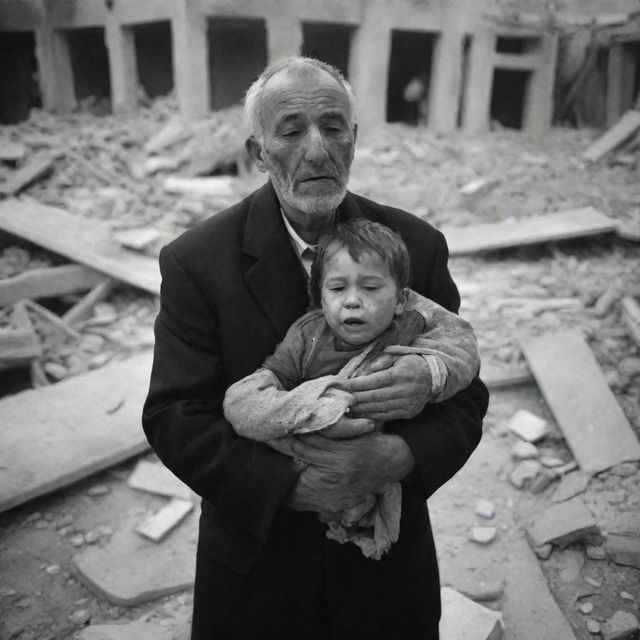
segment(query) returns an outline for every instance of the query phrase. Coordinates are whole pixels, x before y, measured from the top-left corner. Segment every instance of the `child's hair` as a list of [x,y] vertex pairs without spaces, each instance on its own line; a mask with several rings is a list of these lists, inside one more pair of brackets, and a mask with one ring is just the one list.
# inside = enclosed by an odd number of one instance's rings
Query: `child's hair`
[[317,245],[317,252],[312,265],[309,287],[311,301],[314,306],[321,306],[321,288],[327,249],[334,244],[347,249],[350,255],[355,261],[359,261],[361,254],[375,253],[388,265],[390,273],[400,290],[408,286],[410,277],[410,257],[406,246],[401,237],[387,226],[362,218],[357,218],[340,224],[322,236]]

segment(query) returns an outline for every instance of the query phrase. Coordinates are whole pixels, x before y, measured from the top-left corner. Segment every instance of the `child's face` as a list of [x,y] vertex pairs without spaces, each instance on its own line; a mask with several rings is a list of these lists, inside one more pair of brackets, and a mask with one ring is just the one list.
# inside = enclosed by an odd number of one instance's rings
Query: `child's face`
[[385,261],[375,253],[363,253],[357,262],[351,257],[347,248],[331,244],[327,250],[324,266],[321,288],[322,308],[326,319],[333,332],[347,343],[354,345],[366,344],[382,334],[391,323],[395,315],[401,313],[404,307],[404,292],[399,292],[397,285]]

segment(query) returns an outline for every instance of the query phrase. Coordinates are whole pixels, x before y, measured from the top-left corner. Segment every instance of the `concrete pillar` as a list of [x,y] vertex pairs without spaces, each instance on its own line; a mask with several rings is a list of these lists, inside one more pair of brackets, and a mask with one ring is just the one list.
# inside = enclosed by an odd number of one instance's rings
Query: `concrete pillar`
[[470,66],[467,82],[464,118],[464,128],[471,132],[481,132],[489,129],[489,122],[494,70],[493,61],[496,44],[496,37],[494,33],[487,31],[479,31],[473,35],[471,47]]
[[349,59],[349,77],[355,93],[358,115],[359,135],[366,138],[376,125],[386,122],[386,114],[389,64],[391,49],[391,32],[388,19],[384,15],[384,0],[374,0],[369,3],[361,25],[353,34]]
[[172,21],[174,84],[176,88],[180,109],[184,117],[190,120],[197,120],[205,117],[210,110],[208,52],[207,29],[207,21],[204,15],[196,13],[193,2],[189,0],[175,0],[176,9]]
[[302,25],[300,21],[288,12],[278,12],[278,14],[268,17],[266,22],[267,32],[267,45],[268,65],[280,59],[291,56],[299,55],[302,49],[303,38]]
[[557,60],[558,38],[556,34],[544,34],[538,53],[539,63],[537,67],[531,74],[525,99],[523,118],[523,129],[535,133],[541,133],[549,129],[552,123],[554,106],[553,99]]
[[607,81],[606,110],[606,121],[607,127],[613,126],[626,110],[633,106],[634,98],[634,78],[636,71],[636,63],[635,58],[624,43],[612,44],[609,50],[608,58]]
[[432,68],[429,104],[429,113],[428,124],[429,128],[437,132],[444,133],[457,129],[457,118],[461,92],[464,32],[446,30],[441,34],[436,43]]
[[112,109],[115,114],[134,110],[137,105],[137,86],[138,82],[134,33],[133,28],[119,24],[111,14],[106,24],[105,35],[106,46],[108,50],[111,86]]
[[36,52],[40,89],[44,110],[62,114],[71,112],[77,105],[75,94],[73,74],[69,49],[65,33],[54,29],[44,20],[42,26],[35,30]]

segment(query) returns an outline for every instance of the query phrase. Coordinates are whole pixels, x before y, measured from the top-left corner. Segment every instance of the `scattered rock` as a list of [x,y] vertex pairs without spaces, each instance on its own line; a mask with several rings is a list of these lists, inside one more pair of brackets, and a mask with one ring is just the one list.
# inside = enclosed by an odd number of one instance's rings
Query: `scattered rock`
[[129,477],[127,484],[132,488],[171,497],[175,497],[185,500],[191,500],[193,495],[191,489],[180,480],[168,469],[162,463],[154,463],[143,460],[141,460]]
[[69,620],[77,626],[84,626],[90,621],[91,617],[91,613],[86,609],[78,609],[69,615]]
[[601,318],[608,314],[617,300],[621,297],[619,290],[613,288],[607,288],[598,299],[593,309],[593,314],[597,317]]
[[103,496],[109,493],[110,491],[109,487],[105,485],[95,485],[89,489],[88,488],[87,494],[92,497],[98,497]]
[[440,640],[499,640],[502,636],[502,618],[501,614],[476,603],[455,590],[448,587],[441,588],[442,612],[440,623]]
[[601,546],[591,545],[586,545],[586,553],[587,557],[593,560],[602,560],[606,559],[606,552],[604,546],[600,545]]
[[46,573],[50,575],[58,575],[61,571],[61,566],[58,564],[54,564],[49,566],[46,568]]
[[30,598],[22,598],[15,603],[15,606],[21,609],[25,609],[30,607],[33,603],[33,600]]
[[0,587],[0,598],[10,597],[16,595],[17,592],[13,589],[8,587]]
[[596,635],[594,634],[599,634],[601,629],[600,625],[597,621],[590,619],[586,622],[587,631],[588,630],[590,634]]
[[546,560],[550,557],[553,550],[553,544],[547,543],[540,546],[534,548],[534,551],[537,557],[542,560]]
[[484,580],[464,589],[460,588],[460,592],[464,595],[470,598],[476,602],[487,602],[499,600],[504,594],[505,582],[503,578],[497,578],[488,582]]
[[84,536],[81,534],[76,534],[70,538],[70,541],[73,546],[78,548],[84,545]]
[[484,499],[480,499],[475,508],[475,514],[483,518],[488,519],[492,519],[495,514],[495,504],[491,501]]
[[543,468],[540,473],[533,479],[529,485],[529,489],[532,493],[536,494],[542,492],[556,480],[556,476]]
[[49,361],[45,363],[43,368],[45,372],[55,380],[61,380],[67,376],[67,370],[65,366],[59,363]]
[[527,534],[534,548],[549,543],[562,547],[576,541],[582,540],[588,543],[598,543],[601,539],[600,530],[592,514],[580,498],[576,497],[562,503],[552,505],[544,512],[539,517],[527,530]]
[[591,613],[593,611],[594,607],[593,603],[591,602],[587,602],[580,604],[579,608],[582,613],[587,614]]
[[73,515],[69,514],[65,514],[56,520],[55,525],[56,529],[61,529],[64,527],[70,526],[74,521]]
[[93,530],[88,530],[84,535],[84,541],[88,544],[94,544],[98,541],[100,536],[97,532]]
[[606,541],[606,550],[611,559],[617,564],[625,566],[635,567],[640,569],[640,538],[613,534],[609,534]]
[[590,476],[580,471],[575,471],[563,476],[551,498],[551,502],[562,502],[582,493],[586,490],[590,480]]
[[631,613],[625,611],[619,610],[603,625],[603,636],[604,640],[632,640],[632,636],[634,636],[639,627],[639,622],[636,616]]
[[512,457],[517,460],[526,460],[531,459],[538,458],[539,454],[538,448],[532,443],[521,440],[516,442],[511,451]]
[[495,527],[483,526],[479,526],[477,527],[473,527],[470,532],[469,539],[474,542],[484,545],[490,544],[495,538],[497,534],[497,531]]
[[593,587],[597,589],[598,589],[602,586],[602,582],[590,577],[585,577],[585,581]]
[[548,424],[545,420],[526,410],[520,408],[512,417],[509,423],[510,430],[524,440],[531,443],[537,442],[549,434],[549,428]]
[[635,601],[635,597],[631,594],[626,591],[621,591],[620,593],[620,597],[624,600],[631,601]]
[[91,354],[97,354],[101,352],[104,347],[105,343],[105,338],[100,335],[96,334],[88,334],[84,336],[79,344],[79,349],[84,352]]
[[553,456],[548,455],[540,457],[540,461],[543,466],[550,468],[560,467],[567,463],[561,459]]
[[536,460],[523,460],[517,465],[509,476],[509,480],[513,486],[520,489],[524,488],[537,476],[541,469],[540,463]]

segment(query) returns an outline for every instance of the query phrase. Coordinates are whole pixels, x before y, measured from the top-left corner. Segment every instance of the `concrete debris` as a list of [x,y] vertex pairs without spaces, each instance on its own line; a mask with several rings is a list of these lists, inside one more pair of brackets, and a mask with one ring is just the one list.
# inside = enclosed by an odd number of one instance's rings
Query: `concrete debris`
[[535,494],[540,493],[547,489],[551,484],[557,480],[557,476],[548,470],[542,468],[539,474],[531,481],[528,487],[530,492]]
[[156,229],[142,228],[136,229],[128,229],[114,233],[114,239],[123,247],[137,251],[143,251],[161,237],[161,233]]
[[637,617],[629,612],[619,610],[608,620],[603,624],[603,640],[631,640],[635,637],[640,625]]
[[217,176],[201,178],[188,178],[176,176],[169,176],[164,183],[164,188],[168,193],[177,194],[187,194],[191,196],[202,196],[204,197],[213,196],[229,198],[233,197],[236,192],[238,178],[231,176]]
[[103,546],[92,545],[73,557],[73,563],[80,579],[91,591],[115,604],[129,606],[164,596],[192,586],[194,578],[198,517],[193,511],[183,524],[159,546],[136,534],[134,522],[119,531]]
[[542,465],[548,468],[553,468],[560,467],[566,464],[563,460],[557,457],[549,455],[546,455],[539,458]]
[[51,172],[55,163],[55,157],[47,153],[41,153],[33,156],[21,167],[11,174],[7,180],[0,184],[0,195],[8,196],[17,194],[36,181],[42,178]]
[[509,480],[512,485],[519,489],[522,489],[527,487],[541,471],[541,464],[536,460],[523,460],[516,466],[509,476]]
[[472,528],[469,535],[469,539],[472,541],[482,545],[486,545],[489,544],[495,540],[497,533],[496,527],[484,526],[477,526]]
[[611,468],[609,472],[613,475],[621,477],[629,477],[636,474],[639,468],[637,463],[631,462],[625,462],[627,463],[622,463]]
[[80,640],[188,640],[190,633],[188,620],[184,619],[179,621],[173,621],[169,624],[163,625],[153,621],[138,621],[122,624],[104,624],[92,625],[82,630],[79,635]]
[[78,609],[69,615],[69,619],[74,625],[79,626],[84,626],[89,622],[91,618],[91,614],[89,610],[85,609]]
[[587,557],[593,560],[605,560],[607,556],[605,549],[603,545],[598,546],[594,545],[587,545],[585,550]]
[[551,498],[551,502],[562,502],[582,493],[586,490],[590,480],[590,476],[579,471],[574,471],[562,477],[554,493]]
[[549,432],[549,428],[548,424],[545,420],[526,410],[520,408],[512,417],[509,423],[510,430],[524,440],[531,443],[535,443],[544,438]]
[[635,601],[635,597],[631,594],[625,591],[621,591],[620,593],[620,597],[624,600],[631,601],[631,602]]
[[640,537],[635,537],[613,534],[609,534],[605,544],[608,555],[617,565],[630,566],[640,569]]
[[553,544],[547,543],[540,546],[534,547],[534,551],[537,557],[542,560],[547,560],[551,556],[553,549]]
[[109,487],[105,485],[97,484],[99,485],[95,485],[87,490],[87,494],[91,497],[100,497],[105,495],[109,493],[110,491]]
[[592,619],[588,619],[586,622],[586,626],[588,631],[592,634],[595,635],[600,633],[601,629],[600,624],[596,621]]
[[592,612],[594,608],[594,606],[592,602],[584,602],[586,603],[582,603],[579,607],[580,611],[585,614],[588,614]]
[[593,515],[578,496],[567,501],[553,505],[543,512],[533,524],[527,528],[527,534],[534,549],[546,543],[550,543],[556,546],[563,547],[577,541],[595,544],[601,541],[600,530]]
[[458,592],[448,587],[441,588],[442,614],[440,622],[440,640],[498,640],[503,637],[502,615],[476,603]]
[[176,526],[183,520],[192,509],[194,505],[192,501],[186,501],[174,498],[170,503],[141,523],[136,529],[138,533],[156,542],[161,540]]
[[0,161],[13,163],[23,159],[27,153],[27,149],[24,144],[17,142],[12,142],[8,140],[0,140]]
[[475,514],[483,518],[488,519],[492,519],[495,514],[495,504],[491,501],[484,499],[480,499],[475,508]]
[[487,193],[500,182],[496,179],[482,178],[478,178],[467,183],[459,189],[459,193],[464,196],[476,196]]
[[193,501],[194,494],[189,487],[181,481],[166,467],[160,463],[152,463],[141,459],[127,481],[128,486],[135,489],[165,496],[178,498],[188,501]]
[[520,440],[515,443],[511,451],[512,457],[517,460],[524,460],[538,458],[539,454],[538,448],[534,444],[524,441]]

